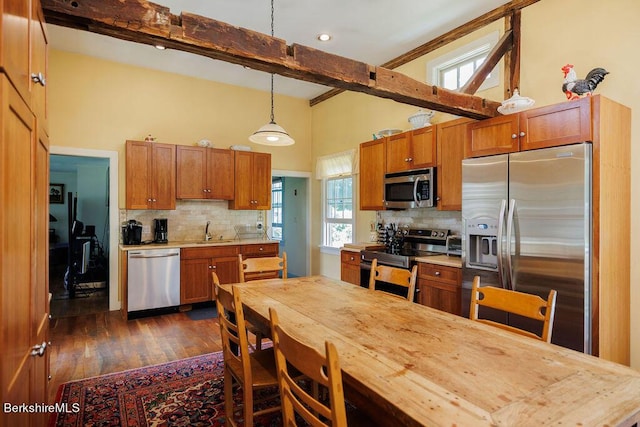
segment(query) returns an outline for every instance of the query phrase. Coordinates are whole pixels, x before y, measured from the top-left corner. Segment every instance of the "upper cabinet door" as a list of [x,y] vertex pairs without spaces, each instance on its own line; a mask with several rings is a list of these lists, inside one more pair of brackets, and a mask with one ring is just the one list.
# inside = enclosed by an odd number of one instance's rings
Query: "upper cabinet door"
[[21,0],[2,0],[1,40],[0,47],[0,66],[8,76],[10,80],[17,89],[22,98],[30,102],[29,90],[30,86],[29,66],[30,54],[30,48],[29,19],[31,14],[29,1]]
[[151,196],[149,190],[149,183],[152,178],[151,147],[150,143],[141,141],[126,141],[126,156],[125,160],[126,172],[126,209],[146,209],[150,208],[151,202]]
[[367,142],[360,144],[360,172],[359,176],[360,190],[360,210],[384,210],[384,175],[386,160],[386,147],[385,138]]
[[411,169],[411,136],[409,132],[404,132],[396,135],[388,136],[386,144],[386,173],[402,172]]
[[31,49],[30,86],[32,109],[35,113],[38,121],[38,126],[48,134],[47,83],[48,71],[48,36],[43,13],[39,0],[32,0],[31,37]]
[[465,158],[485,156],[497,154],[502,154],[519,151],[520,147],[519,127],[518,114],[512,114],[510,115],[500,116],[480,121],[469,125],[469,134],[465,148]]
[[176,179],[176,149],[175,145],[169,144],[152,143],[152,172],[151,191],[153,204],[151,205],[153,209],[176,209],[176,195],[175,191]]
[[[235,151],[227,149],[210,149],[207,149],[208,160],[207,167],[207,180],[210,191],[206,194],[210,199],[228,200],[232,200],[234,197],[235,176],[234,171]],[[270,178],[271,171],[269,166],[268,174]],[[269,185],[269,194],[271,193],[270,184]]]
[[591,141],[593,140],[591,129],[591,101],[588,96],[581,99],[526,111],[519,113],[520,141],[520,150],[526,150],[535,149]]
[[176,197],[179,199],[203,199],[207,197],[207,184],[206,180],[207,168],[207,153],[206,148],[193,146],[186,146],[180,145],[176,147],[176,171],[177,175],[176,184]]
[[254,153],[253,166],[253,197],[255,201],[255,205],[254,209],[261,210],[267,210],[271,209],[271,155],[267,153]]
[[436,166],[436,132],[437,134],[436,127],[432,126],[428,126],[411,131],[411,169],[418,169]]

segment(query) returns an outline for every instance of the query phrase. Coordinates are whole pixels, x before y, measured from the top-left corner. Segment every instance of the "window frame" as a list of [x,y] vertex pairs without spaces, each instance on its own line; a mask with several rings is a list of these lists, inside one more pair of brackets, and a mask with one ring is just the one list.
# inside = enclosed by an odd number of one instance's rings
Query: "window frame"
[[[271,239],[279,242],[282,244],[284,241],[284,185],[284,181],[281,177],[276,179],[272,179],[272,184],[271,188],[272,196],[272,206],[271,210],[272,214],[271,221]],[[276,217],[275,213],[276,209],[280,209],[280,215],[282,222],[278,223],[274,222]],[[280,238],[274,237],[274,231],[276,227],[280,227],[281,233]],[[274,182],[280,181],[280,190],[274,190]],[[280,201],[279,205],[274,195],[275,191],[280,193]]]
[[[461,66],[473,61],[476,62],[478,57],[489,53],[497,43],[499,38],[499,31],[494,31],[452,51],[442,55],[428,62],[426,68],[427,76],[426,80],[428,84],[435,86],[444,87],[441,81],[441,75],[444,70],[456,68],[459,70]],[[498,64],[478,89],[479,92],[500,85],[501,68]],[[454,91],[459,91],[460,86]]]
[[[356,197],[355,174],[351,173],[330,177],[322,178],[322,221],[321,252],[327,253],[338,254],[341,247],[346,243],[353,243],[356,231]],[[350,219],[344,218],[328,218],[328,207],[329,203],[328,194],[329,181],[351,179],[351,210],[352,214]],[[351,225],[351,242],[344,242],[339,246],[331,246],[329,240],[329,226],[332,224],[346,224]]]

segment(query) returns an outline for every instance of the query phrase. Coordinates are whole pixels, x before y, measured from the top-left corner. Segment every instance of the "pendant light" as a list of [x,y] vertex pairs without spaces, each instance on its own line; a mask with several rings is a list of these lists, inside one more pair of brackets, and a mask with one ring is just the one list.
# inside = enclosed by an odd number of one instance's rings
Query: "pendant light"
[[[275,123],[274,116],[274,75],[272,72],[271,77],[271,86],[270,95],[271,103],[270,122],[264,125],[251,135],[248,139],[253,143],[272,146],[284,146],[293,145],[295,142],[282,127]],[[274,1],[271,0],[271,36],[274,37]]]

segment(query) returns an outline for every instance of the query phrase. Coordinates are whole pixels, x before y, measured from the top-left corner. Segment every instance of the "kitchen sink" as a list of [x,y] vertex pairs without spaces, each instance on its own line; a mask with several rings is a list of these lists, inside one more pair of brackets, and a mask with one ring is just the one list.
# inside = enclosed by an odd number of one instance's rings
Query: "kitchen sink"
[[233,239],[211,239],[213,240],[204,241],[206,240],[194,242],[200,244],[207,244],[226,243],[232,242],[235,240]]

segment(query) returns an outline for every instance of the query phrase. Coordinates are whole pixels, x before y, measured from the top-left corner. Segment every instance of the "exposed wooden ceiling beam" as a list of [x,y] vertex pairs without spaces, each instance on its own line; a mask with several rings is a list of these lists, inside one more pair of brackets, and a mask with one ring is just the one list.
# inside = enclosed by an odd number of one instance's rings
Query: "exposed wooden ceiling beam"
[[506,52],[512,48],[513,35],[512,31],[506,31],[498,42],[488,54],[485,60],[475,71],[464,86],[460,88],[460,93],[474,94],[482,84]]
[[143,0],[42,0],[46,21],[53,24],[94,32],[134,42],[149,44],[162,44],[167,47],[249,67],[261,71],[390,99],[407,104],[476,119],[496,116],[499,103],[471,95],[459,93],[431,86],[384,67],[378,67],[297,44],[288,46],[285,41],[262,33],[234,26],[209,18],[184,12],[179,15],[172,15],[168,8]]
[[[540,0],[515,0],[497,8],[422,45],[381,65],[383,67],[390,69],[394,69],[427,54],[477,30],[499,19],[512,16],[513,13],[517,11],[519,16],[519,11],[524,8],[539,1]],[[343,92],[343,89],[332,89],[310,100],[310,105],[313,106],[334,96]],[[519,54],[519,27],[518,29],[517,49]]]

